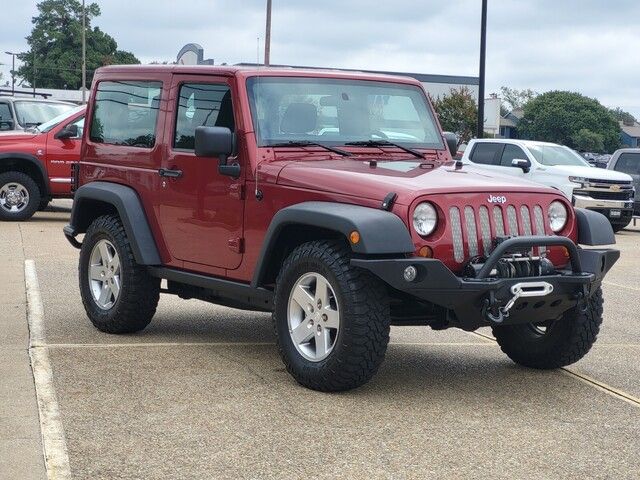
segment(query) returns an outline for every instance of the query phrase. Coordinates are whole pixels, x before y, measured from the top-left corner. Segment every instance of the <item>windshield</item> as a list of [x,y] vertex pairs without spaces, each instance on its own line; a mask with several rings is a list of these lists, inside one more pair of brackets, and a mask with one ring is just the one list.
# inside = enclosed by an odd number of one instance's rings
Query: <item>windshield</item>
[[588,162],[583,159],[580,155],[567,147],[563,146],[537,145],[529,145],[528,147],[531,152],[539,163],[546,166],[591,166]]
[[50,102],[15,101],[14,105],[18,122],[23,128],[40,125],[59,115],[72,109],[75,105]]
[[86,107],[82,106],[79,106],[72,109],[61,114],[56,116],[50,120],[39,125],[35,128],[40,132],[45,133],[49,131],[59,124],[67,119],[72,116],[81,111]]
[[331,145],[342,145],[353,141],[383,140],[419,148],[443,148],[442,140],[433,115],[422,90],[415,86],[382,82],[324,78],[253,77],[247,80],[247,85],[254,126],[259,146],[265,146],[286,142],[309,141]]

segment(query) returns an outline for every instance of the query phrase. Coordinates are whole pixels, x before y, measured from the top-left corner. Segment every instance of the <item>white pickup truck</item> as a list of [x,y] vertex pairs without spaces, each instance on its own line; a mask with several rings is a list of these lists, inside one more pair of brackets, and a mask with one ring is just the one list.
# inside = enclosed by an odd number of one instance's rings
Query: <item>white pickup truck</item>
[[614,230],[619,231],[629,224],[633,216],[634,196],[635,192],[631,176],[620,172],[592,167],[579,155],[567,147],[556,144],[536,141],[509,139],[479,139],[470,141],[461,159],[463,163],[469,163],[488,170],[518,177],[558,189],[576,206],[600,212],[608,218]]

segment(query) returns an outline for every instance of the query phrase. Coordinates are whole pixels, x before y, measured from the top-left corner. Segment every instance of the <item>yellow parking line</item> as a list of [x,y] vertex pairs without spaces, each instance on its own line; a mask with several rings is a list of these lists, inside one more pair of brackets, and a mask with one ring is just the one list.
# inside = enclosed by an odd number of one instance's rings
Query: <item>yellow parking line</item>
[[[613,397],[640,408],[640,399],[634,396],[600,381],[578,372],[571,370],[564,366],[561,370],[570,376],[577,379],[582,382]],[[482,333],[474,332],[468,332],[472,334],[495,342],[495,339]],[[638,345],[629,345],[633,347]]]
[[604,284],[614,286],[621,288],[627,289],[635,291],[640,291],[640,288],[634,287],[627,285],[620,284],[613,282],[607,281],[603,281]]

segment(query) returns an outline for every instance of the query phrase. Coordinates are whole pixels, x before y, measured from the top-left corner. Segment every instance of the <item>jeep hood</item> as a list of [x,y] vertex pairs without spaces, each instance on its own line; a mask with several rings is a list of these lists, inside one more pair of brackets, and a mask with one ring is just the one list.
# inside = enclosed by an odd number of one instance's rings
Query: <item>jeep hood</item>
[[376,161],[349,158],[341,160],[316,160],[288,162],[279,173],[277,183],[281,185],[372,199],[381,200],[390,192],[398,194],[397,203],[408,205],[416,198],[425,194],[467,192],[485,192],[493,194],[501,194],[508,192],[550,193],[556,190],[523,180],[486,171],[467,164],[457,169],[454,162],[444,163],[416,159],[387,161],[381,160]]
[[558,165],[543,167],[545,172],[557,175],[583,177],[598,180],[620,181],[621,182],[625,181],[629,182],[633,179],[627,174],[620,172],[588,166],[563,166]]

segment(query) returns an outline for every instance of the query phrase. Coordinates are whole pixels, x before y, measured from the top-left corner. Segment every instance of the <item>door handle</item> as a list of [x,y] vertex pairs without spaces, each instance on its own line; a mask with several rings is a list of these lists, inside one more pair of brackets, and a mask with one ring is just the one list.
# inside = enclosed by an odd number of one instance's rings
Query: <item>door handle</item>
[[176,170],[160,168],[157,173],[162,177],[178,178],[182,176],[183,173],[182,170]]

